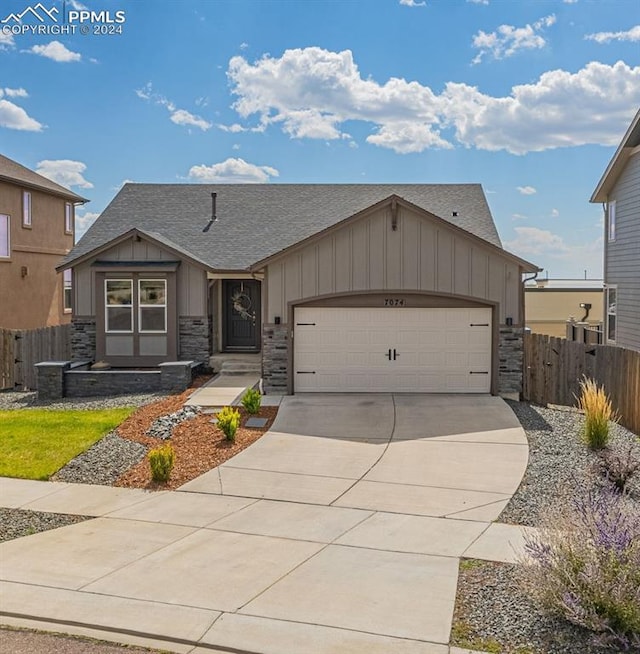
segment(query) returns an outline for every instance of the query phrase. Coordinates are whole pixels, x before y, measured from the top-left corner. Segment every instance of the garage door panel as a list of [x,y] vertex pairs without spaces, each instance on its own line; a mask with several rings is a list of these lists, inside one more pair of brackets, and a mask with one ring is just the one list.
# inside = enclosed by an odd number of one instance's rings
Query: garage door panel
[[[491,372],[491,309],[435,309],[389,308],[382,309],[302,308],[296,310],[294,340],[294,388],[301,392],[490,392],[490,374],[469,374],[473,372]],[[395,349],[398,358],[389,360],[387,353]]]

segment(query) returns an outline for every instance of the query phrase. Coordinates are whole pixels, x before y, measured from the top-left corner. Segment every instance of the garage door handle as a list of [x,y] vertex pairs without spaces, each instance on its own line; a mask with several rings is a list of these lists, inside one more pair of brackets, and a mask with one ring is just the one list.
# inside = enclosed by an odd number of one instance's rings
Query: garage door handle
[[391,351],[391,349],[389,349],[386,355],[385,353],[385,355],[389,360],[390,361],[392,356]]
[[393,350],[393,357],[394,361],[400,356],[399,353],[398,354],[395,348]]
[[470,374],[482,374],[486,375],[489,374],[488,371],[470,371],[469,375]]
[[316,372],[314,371],[296,371],[296,374],[316,374]]
[[489,323],[471,323],[470,325],[471,327],[482,326],[489,326]]

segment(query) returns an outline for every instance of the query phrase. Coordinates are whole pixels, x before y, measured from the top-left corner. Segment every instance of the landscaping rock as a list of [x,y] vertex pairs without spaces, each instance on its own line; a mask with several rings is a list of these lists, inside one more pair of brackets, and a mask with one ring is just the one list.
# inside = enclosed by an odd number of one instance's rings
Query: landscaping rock
[[36,533],[50,530],[91,519],[87,516],[61,514],[55,513],[49,513],[19,509],[14,509],[0,508],[0,542],[18,538]]
[[162,416],[156,419],[146,433],[147,435],[164,440],[171,438],[172,433],[174,428],[185,420],[189,420],[198,415],[198,409],[190,406],[184,406],[180,410],[168,415]]

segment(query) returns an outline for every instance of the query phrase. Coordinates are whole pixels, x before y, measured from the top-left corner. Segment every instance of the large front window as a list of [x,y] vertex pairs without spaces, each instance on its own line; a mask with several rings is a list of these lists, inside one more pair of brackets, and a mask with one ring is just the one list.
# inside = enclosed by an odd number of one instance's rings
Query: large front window
[[141,333],[146,332],[166,333],[166,280],[145,280],[141,279],[139,282],[139,292],[138,296],[139,312],[139,330]]
[[[106,301],[105,314],[106,332],[113,333],[131,333],[135,330],[140,333],[167,333],[167,283],[165,279],[139,279],[136,286],[133,279],[107,279],[105,283],[105,297]],[[137,322],[134,327],[134,316]]]
[[105,328],[107,332],[120,332],[129,333],[133,331],[133,284],[132,280],[127,280],[117,279],[117,280],[105,280],[105,296],[106,300],[105,317]]
[[616,337],[616,316],[617,294],[617,287],[608,287],[606,290],[606,323],[605,327],[606,331],[606,338],[607,342],[615,343]]

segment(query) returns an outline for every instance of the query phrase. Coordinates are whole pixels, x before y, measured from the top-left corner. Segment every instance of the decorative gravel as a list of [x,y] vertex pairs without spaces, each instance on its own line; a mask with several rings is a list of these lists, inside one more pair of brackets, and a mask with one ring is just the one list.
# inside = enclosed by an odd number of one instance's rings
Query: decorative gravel
[[147,449],[144,445],[121,437],[113,430],[83,453],[73,459],[52,476],[51,481],[111,485],[132,466],[140,462],[145,456]]
[[158,393],[112,396],[106,397],[63,398],[55,402],[39,401],[35,391],[23,392],[10,391],[8,392],[0,392],[0,410],[6,410],[30,408],[35,408],[53,410],[60,410],[105,409],[132,406],[141,406],[165,397],[164,393]]
[[[541,407],[519,402],[508,402],[525,430],[529,444],[529,460],[526,472],[520,487],[499,518],[499,522],[532,526],[540,525],[540,517],[546,508],[580,492],[588,485],[601,485],[606,482],[598,469],[600,457],[585,446],[580,437],[584,417],[576,411],[566,408],[561,409]],[[636,457],[640,457],[640,439],[631,432],[620,425],[613,425],[609,449],[620,452],[631,446],[635,451]],[[640,503],[640,470],[628,485],[630,496]]]
[[89,516],[72,515],[53,513],[49,513],[18,509],[10,509],[0,508],[0,542],[18,538],[36,533],[50,530],[91,519]]
[[[590,644],[592,633],[564,621],[543,614],[523,590],[518,577],[519,566],[507,564],[477,561],[462,563],[460,570],[451,643],[480,650],[484,649],[505,654],[597,654],[611,651]],[[525,430],[529,445],[528,467],[520,487],[499,518],[500,522],[538,527],[546,510],[589,488],[607,483],[599,469],[600,457],[585,446],[580,437],[584,416],[569,408],[548,408],[516,402],[508,402]],[[640,458],[640,439],[624,427],[614,425],[608,449],[619,452],[632,448]],[[627,487],[630,501],[636,503],[640,512],[640,470]]]

